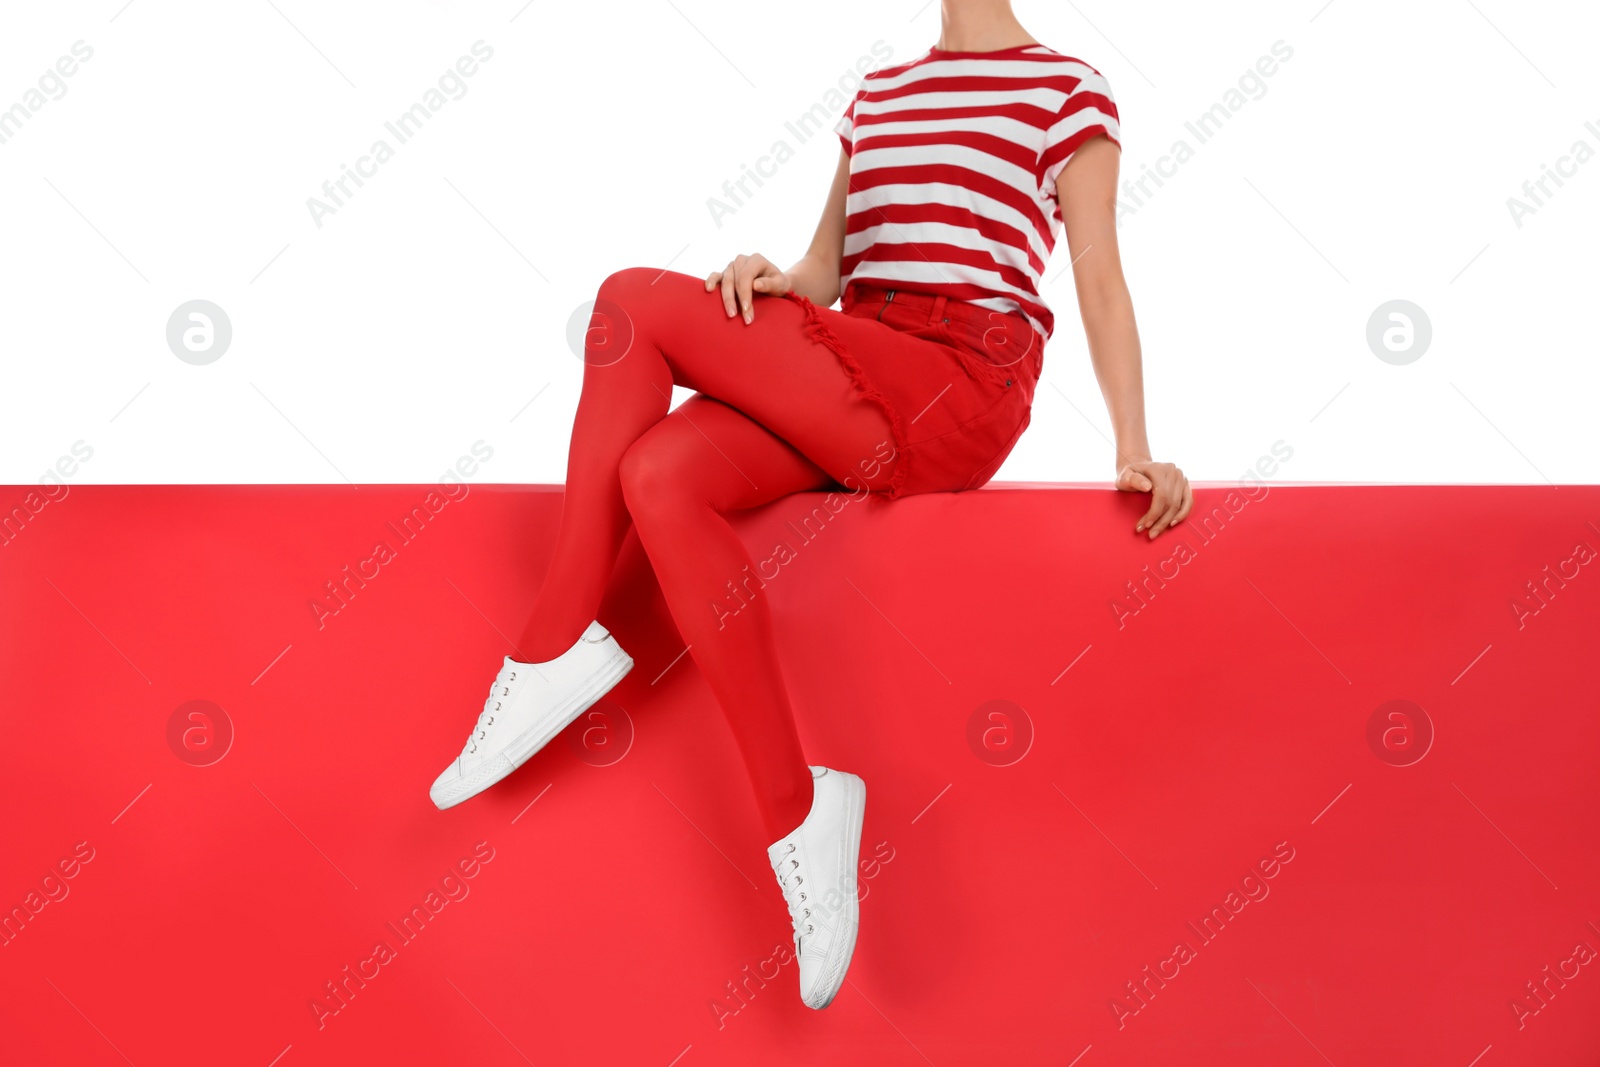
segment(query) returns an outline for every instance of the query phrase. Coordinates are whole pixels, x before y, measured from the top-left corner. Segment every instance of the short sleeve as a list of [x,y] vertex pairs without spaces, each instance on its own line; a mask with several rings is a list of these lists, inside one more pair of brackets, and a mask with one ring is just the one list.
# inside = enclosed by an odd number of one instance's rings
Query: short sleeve
[[855,104],[860,97],[859,91],[847,106],[843,114],[833,127],[834,131],[840,138],[843,149],[847,156],[851,155],[853,151],[854,115]]
[[1056,196],[1056,179],[1080,146],[1096,136],[1105,136],[1120,148],[1122,144],[1119,115],[1108,81],[1098,72],[1086,67],[1087,73],[1070,92],[1047,132],[1041,160],[1041,192],[1050,197]]

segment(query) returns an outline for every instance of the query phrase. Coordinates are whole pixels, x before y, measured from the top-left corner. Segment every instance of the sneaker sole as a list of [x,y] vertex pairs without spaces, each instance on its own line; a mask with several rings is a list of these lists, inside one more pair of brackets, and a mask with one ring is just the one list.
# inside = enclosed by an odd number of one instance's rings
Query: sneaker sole
[[840,934],[844,939],[836,952],[831,951],[829,969],[839,972],[830,981],[831,989],[826,999],[818,1003],[806,1002],[809,1007],[819,1010],[827,1007],[837,995],[852,959],[859,929],[858,869],[860,846],[864,823],[865,784],[858,779],[847,784],[846,815],[848,830],[845,847],[849,860],[848,892],[844,918],[846,925]]
[[601,663],[566,708],[552,714],[513,739],[499,755],[511,761],[509,767],[438,806],[444,811],[490,788],[507,777],[539,751],[615,686],[633,667],[635,661],[608,637],[611,646],[608,658]]

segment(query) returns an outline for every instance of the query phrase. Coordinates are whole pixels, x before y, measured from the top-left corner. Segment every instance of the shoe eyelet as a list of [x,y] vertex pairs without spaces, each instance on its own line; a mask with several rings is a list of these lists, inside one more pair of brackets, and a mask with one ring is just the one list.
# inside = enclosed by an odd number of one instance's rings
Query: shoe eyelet
[[802,892],[800,895],[800,899],[804,902],[807,898],[806,894]]
[[793,869],[798,869],[798,864],[797,860],[791,860],[791,864]]
[[807,926],[807,935],[814,935],[814,929],[809,923]]

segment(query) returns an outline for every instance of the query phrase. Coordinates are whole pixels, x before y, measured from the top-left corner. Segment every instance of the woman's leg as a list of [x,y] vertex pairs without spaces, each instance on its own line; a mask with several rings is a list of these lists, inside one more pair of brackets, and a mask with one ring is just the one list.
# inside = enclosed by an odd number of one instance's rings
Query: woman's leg
[[634,267],[611,275],[599,288],[596,308],[611,317],[606,330],[591,331],[586,349],[583,387],[572,435],[562,515],[554,555],[528,624],[516,647],[524,662],[551,660],[571,647],[595,616],[631,519],[618,475],[625,451],[668,412],[674,383],[725,401],[795,447],[836,480],[853,487],[886,485],[894,466],[875,462],[890,437],[888,418],[879,407],[858,397],[833,353],[807,336],[800,305],[784,298],[756,297],[754,322],[726,317],[719,292],[705,292],[703,280],[676,272]]
[[656,424],[626,451],[620,469],[622,489],[639,535],[680,632],[724,712],[742,754],[770,841],[783,837],[806,819],[812,804],[812,777],[802,750],[778,656],[771,614],[757,569],[723,513],[759,505],[793,492],[832,485],[831,477],[787,443],[745,415],[716,400],[701,395],[691,399]]

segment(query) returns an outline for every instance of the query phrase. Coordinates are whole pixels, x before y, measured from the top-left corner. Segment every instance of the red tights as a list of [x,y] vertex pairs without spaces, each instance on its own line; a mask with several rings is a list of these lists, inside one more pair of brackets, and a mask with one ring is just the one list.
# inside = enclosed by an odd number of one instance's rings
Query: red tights
[[[524,659],[540,663],[567,651],[595,616],[631,521],[636,528],[677,626],[727,718],[743,756],[770,840],[789,834],[809,813],[813,789],[782,676],[767,599],[757,594],[735,613],[726,610],[728,582],[738,583],[751,559],[724,516],[798,491],[842,485],[855,492],[886,487],[893,468],[889,418],[881,408],[857,395],[834,353],[805,332],[805,310],[793,299],[755,296],[753,323],[726,315],[719,290],[707,292],[701,279],[675,272],[635,267],[609,276],[599,289],[570,449],[562,514],[555,552],[519,649]],[[673,384],[698,391],[669,414]]]

